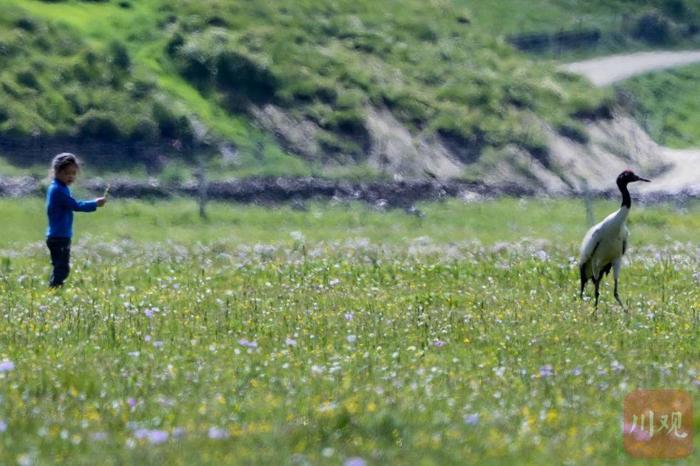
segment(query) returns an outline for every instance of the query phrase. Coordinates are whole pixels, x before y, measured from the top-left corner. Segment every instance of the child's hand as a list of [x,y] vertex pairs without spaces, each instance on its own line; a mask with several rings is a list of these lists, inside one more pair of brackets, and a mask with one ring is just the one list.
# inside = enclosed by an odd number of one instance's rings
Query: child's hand
[[96,202],[98,207],[100,207],[104,206],[107,201],[106,197],[100,197],[95,199]]

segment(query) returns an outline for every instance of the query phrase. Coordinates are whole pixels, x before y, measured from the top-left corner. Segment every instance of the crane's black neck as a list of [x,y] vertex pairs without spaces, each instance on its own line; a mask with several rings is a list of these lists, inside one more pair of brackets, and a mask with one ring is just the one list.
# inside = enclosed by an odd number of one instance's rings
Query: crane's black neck
[[627,207],[629,210],[631,207],[631,198],[629,192],[627,188],[627,183],[618,181],[617,184],[620,191],[622,195],[622,202],[621,206],[623,207]]

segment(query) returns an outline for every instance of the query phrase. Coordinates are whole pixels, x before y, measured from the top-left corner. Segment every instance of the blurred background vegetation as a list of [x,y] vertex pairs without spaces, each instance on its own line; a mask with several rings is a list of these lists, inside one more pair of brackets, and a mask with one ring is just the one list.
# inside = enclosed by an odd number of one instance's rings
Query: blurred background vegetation
[[[95,169],[140,176],[164,165],[162,155],[182,160],[163,176],[178,177],[177,170],[189,166],[193,152],[207,152],[217,176],[269,174],[363,177],[376,175],[365,164],[369,147],[368,109],[387,109],[415,135],[437,135],[455,146],[468,148],[468,157],[477,157],[509,144],[536,154],[544,149],[544,139],[529,122],[534,115],[567,136],[582,136],[581,120],[608,115],[617,98],[613,89],[597,90],[582,79],[555,70],[558,61],[619,51],[693,46],[699,44],[700,4],[689,0],[537,0],[531,1],[401,0],[281,0],[274,2],[207,0],[197,2],[154,0],[0,0],[0,150],[2,174],[36,173],[52,150],[67,141],[98,142],[106,155],[93,163]],[[631,82],[624,90],[634,96],[635,111],[657,141],[680,147],[697,145],[700,135],[688,94],[697,95],[698,67],[693,67]],[[293,122],[310,122],[319,129],[312,136],[320,151],[309,156],[260,125],[255,111],[268,105],[281,109]],[[208,139],[220,145],[197,146],[193,121],[202,125]],[[588,31],[578,43],[576,31]],[[669,81],[678,92],[669,92]]]

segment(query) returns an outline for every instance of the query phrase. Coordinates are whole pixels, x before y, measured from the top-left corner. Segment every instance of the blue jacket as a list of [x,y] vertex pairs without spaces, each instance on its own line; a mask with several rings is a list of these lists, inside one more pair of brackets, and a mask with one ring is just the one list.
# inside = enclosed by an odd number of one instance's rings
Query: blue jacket
[[46,206],[49,223],[47,233],[47,237],[51,237],[72,238],[73,211],[90,212],[97,210],[97,201],[77,201],[72,197],[69,189],[65,184],[55,178],[47,190]]

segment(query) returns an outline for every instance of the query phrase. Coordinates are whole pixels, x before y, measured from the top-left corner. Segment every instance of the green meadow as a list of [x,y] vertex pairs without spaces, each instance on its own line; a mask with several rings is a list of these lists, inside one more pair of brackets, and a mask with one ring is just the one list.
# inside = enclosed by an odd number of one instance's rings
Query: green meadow
[[[603,284],[600,310],[594,314],[590,299],[578,300],[577,248],[587,226],[584,205],[579,200],[509,199],[418,204],[422,216],[355,203],[310,202],[305,209],[210,203],[207,221],[199,220],[195,203],[184,199],[151,203],[116,199],[95,214],[76,214],[71,276],[62,291],[47,291],[48,254],[42,240],[45,223],[41,199],[0,200],[3,221],[0,260],[0,464],[266,464],[375,465],[645,464],[626,455],[622,447],[622,399],[635,388],[678,388],[695,395],[700,385],[700,244],[697,240],[700,204],[635,206],[630,216],[631,246],[621,275],[621,293],[627,313],[614,303],[610,280]],[[617,200],[593,202],[597,220],[618,207]],[[697,464],[697,442],[694,455],[672,464]]]

